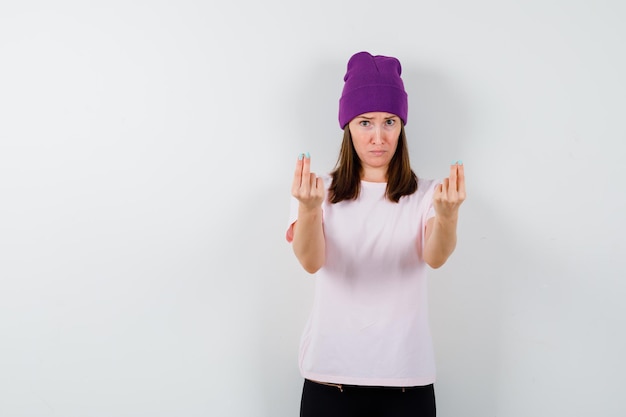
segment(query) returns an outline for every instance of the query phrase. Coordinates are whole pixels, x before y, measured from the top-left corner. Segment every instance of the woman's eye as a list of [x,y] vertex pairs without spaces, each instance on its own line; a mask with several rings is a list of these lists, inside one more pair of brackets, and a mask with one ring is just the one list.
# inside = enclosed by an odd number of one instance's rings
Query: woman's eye
[[366,120],[362,120],[360,123],[361,126],[365,127],[369,126],[369,124],[370,122]]
[[386,125],[389,126],[393,126],[395,124],[395,120],[393,119],[387,119],[386,121]]

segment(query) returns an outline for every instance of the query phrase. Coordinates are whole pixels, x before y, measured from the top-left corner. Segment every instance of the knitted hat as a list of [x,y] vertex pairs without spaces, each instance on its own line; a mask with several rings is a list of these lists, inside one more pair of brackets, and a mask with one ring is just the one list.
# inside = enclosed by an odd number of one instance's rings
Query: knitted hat
[[401,64],[397,58],[382,56],[373,56],[367,52],[359,52],[352,56],[347,65],[347,71],[344,79],[345,83],[339,103],[339,124],[342,129],[355,117],[363,113],[379,111],[391,113],[400,117],[405,125],[407,124],[408,98],[401,76]]

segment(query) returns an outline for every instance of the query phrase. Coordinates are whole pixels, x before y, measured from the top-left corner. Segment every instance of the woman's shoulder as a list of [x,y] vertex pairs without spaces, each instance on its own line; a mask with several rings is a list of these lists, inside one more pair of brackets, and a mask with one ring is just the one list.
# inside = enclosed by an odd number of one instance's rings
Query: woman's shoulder
[[440,180],[432,179],[428,179],[418,178],[418,184],[417,193],[422,196],[427,194],[430,193],[434,192],[435,187],[441,183],[441,181]]
[[318,178],[321,178],[324,184],[326,190],[327,189],[328,190],[332,183],[332,179],[333,179],[330,173],[326,173],[328,174],[324,174],[318,175]]

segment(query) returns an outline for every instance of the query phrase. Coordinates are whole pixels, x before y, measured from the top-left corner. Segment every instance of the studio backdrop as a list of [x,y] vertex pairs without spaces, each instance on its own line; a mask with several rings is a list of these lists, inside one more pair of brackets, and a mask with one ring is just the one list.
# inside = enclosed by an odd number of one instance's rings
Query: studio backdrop
[[315,280],[300,267],[286,239],[292,175],[299,152],[310,152],[315,173],[328,173],[335,164],[342,135],[336,119],[347,59],[358,50],[399,57],[409,98],[408,138],[413,169],[420,178],[445,178],[452,160],[465,162],[468,197],[461,209],[458,246],[447,265],[429,274],[430,314],[438,373],[435,388],[440,417],[626,416],[622,392],[626,384],[626,259],[624,246],[626,109],[626,3],[619,1],[518,0],[360,2],[216,1],[59,1],[3,2],[0,6],[0,415],[10,417],[298,416],[302,383],[297,364],[299,339],[312,303]]

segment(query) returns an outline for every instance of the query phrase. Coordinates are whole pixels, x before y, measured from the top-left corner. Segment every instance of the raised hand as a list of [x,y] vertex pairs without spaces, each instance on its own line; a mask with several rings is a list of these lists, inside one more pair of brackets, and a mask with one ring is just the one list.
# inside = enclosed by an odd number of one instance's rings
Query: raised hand
[[325,193],[323,180],[310,171],[310,167],[311,159],[309,153],[305,154],[300,154],[297,161],[292,185],[292,195],[299,200],[301,207],[309,209],[315,209],[321,206],[324,200]]
[[435,190],[433,199],[433,203],[437,216],[443,220],[455,220],[458,216],[458,210],[466,197],[464,167],[461,163],[457,161],[450,168],[450,176],[444,179],[442,183]]

